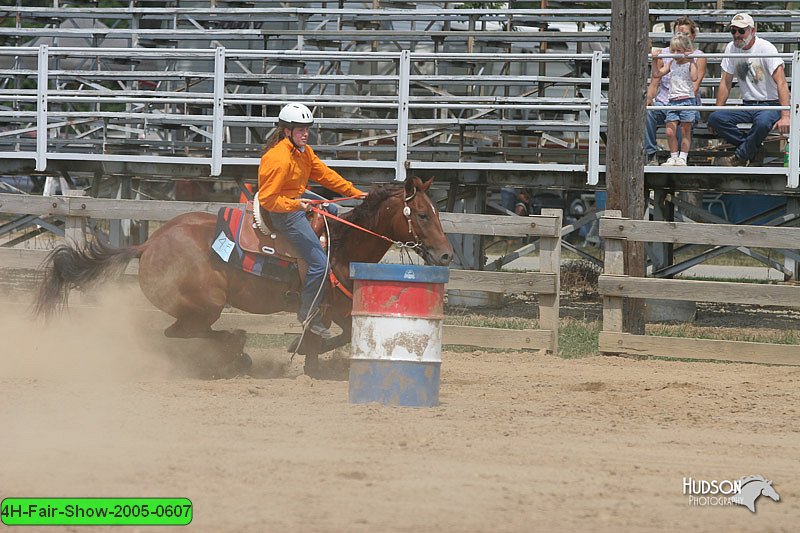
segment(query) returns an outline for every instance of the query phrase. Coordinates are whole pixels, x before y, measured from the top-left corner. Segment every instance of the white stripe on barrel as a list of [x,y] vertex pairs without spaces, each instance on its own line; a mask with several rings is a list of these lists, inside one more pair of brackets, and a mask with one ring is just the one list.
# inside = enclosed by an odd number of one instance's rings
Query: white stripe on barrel
[[351,277],[354,281],[354,304],[353,308],[349,396],[351,403],[378,402],[389,405],[424,407],[438,405],[442,331],[444,284],[449,280],[449,270],[445,267],[380,264],[351,263]]

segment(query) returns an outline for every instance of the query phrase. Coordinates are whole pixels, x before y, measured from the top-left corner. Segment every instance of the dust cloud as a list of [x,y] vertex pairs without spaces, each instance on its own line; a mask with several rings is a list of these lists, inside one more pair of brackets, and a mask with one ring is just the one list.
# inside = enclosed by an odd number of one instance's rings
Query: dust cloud
[[[163,424],[164,417],[159,404],[146,390],[150,384],[176,379],[176,367],[158,346],[159,333],[136,306],[138,286],[106,286],[90,298],[73,291],[70,303],[76,306],[49,322],[32,316],[30,301],[3,302],[3,318],[0,322],[0,406],[0,453],[6,460],[0,482],[6,496],[81,496],[94,494],[74,493],[75,487],[96,477],[99,472],[119,470],[125,456],[139,451],[142,434],[168,439],[171,424]],[[142,457],[149,457],[146,448]],[[42,485],[48,490],[42,495]]]
[[0,375],[7,377],[92,383],[153,378],[170,375],[172,368],[158,339],[160,334],[152,322],[157,321],[168,323],[168,317],[155,317],[155,311],[145,311],[140,303],[141,297],[138,286],[106,286],[89,298],[76,290],[70,295],[70,303],[73,307],[48,322],[32,315],[30,305],[23,301],[6,305],[5,317],[0,323],[0,335],[3,339],[0,361]]

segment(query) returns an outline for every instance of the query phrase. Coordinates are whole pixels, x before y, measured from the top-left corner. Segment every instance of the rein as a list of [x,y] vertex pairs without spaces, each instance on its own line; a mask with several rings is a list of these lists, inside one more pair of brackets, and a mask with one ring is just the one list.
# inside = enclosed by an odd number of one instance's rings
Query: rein
[[[318,213],[324,217],[334,220],[384,240],[396,246],[410,254],[407,249],[414,249],[422,246],[418,236],[413,229],[410,216],[411,210],[407,203],[415,197],[417,191],[416,188],[410,196],[404,198],[404,203],[403,214],[406,218],[408,222],[409,232],[414,238],[415,242],[408,242],[396,241],[385,236],[353,223],[329,212],[327,210],[316,207],[312,204],[320,204],[340,202],[344,200],[360,198],[355,196],[353,197],[340,198],[333,200],[307,200],[311,205],[310,209],[314,212]],[[353,294],[336,276],[331,268],[329,272],[329,279],[333,287],[341,291],[345,296],[351,300],[353,299]]]
[[[409,230],[409,234],[413,236],[414,242],[408,242],[396,241],[361,226],[357,225],[327,211],[311,205],[311,210],[323,216],[337,221],[382,239],[402,249],[415,249],[422,245],[418,236],[414,230],[411,223],[411,209],[407,204],[417,193],[416,188],[410,196],[404,198],[404,203],[403,214],[407,219]],[[350,197],[334,200],[306,200],[311,204],[319,204],[336,202],[359,197]]]
[[[387,237],[352,223],[336,215],[334,215],[326,210],[311,206],[311,210],[324,216],[328,218],[332,219],[350,226],[372,235],[378,237],[391,243],[396,243],[392,240]],[[311,202],[320,203],[324,202],[320,200],[316,200]]]

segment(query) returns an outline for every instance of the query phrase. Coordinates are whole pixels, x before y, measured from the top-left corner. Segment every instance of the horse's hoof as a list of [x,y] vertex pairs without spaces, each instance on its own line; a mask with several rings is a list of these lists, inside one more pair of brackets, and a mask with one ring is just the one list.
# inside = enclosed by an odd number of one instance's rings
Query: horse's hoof
[[338,335],[331,338],[322,340],[320,349],[320,353],[325,353],[331,351],[347,344],[350,342],[350,337],[343,333]]
[[302,343],[300,343],[301,336],[297,336],[289,345],[287,349],[288,353],[296,353],[300,355],[318,354],[322,352],[321,347],[322,347],[323,339],[315,335],[307,333],[306,335],[302,337]]
[[252,360],[250,356],[246,353],[243,352],[237,356],[232,363],[233,370],[238,374],[246,374],[251,370],[252,366]]
[[321,374],[319,360],[317,356],[306,356],[303,369],[304,374],[312,378],[318,378]]

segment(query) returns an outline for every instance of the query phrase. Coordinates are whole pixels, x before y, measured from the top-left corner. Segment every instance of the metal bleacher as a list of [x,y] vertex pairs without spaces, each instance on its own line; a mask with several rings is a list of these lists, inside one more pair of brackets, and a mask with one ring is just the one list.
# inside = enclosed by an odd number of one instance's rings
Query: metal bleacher
[[[506,185],[579,191],[604,187],[611,1],[541,0],[530,2],[453,2],[258,0],[138,0],[97,2],[54,0],[17,0],[0,7],[0,176],[43,176],[66,187],[80,177],[92,184],[91,195],[109,193],[120,198],[132,197],[131,179],[144,182],[190,178],[215,184],[254,179],[264,140],[273,128],[280,106],[299,100],[313,107],[317,119],[310,142],[323,159],[359,185],[402,179],[408,174],[437,177],[437,196],[446,210],[485,211],[489,192]],[[697,39],[710,61],[703,84],[705,112],[713,105],[721,51],[730,38],[723,28],[735,12],[753,9],[760,35],[779,46],[792,88],[800,83],[798,46],[800,15],[790,2],[668,1],[650,1],[651,45],[664,46],[671,35],[670,23],[684,13],[702,27]],[[773,156],[763,167],[727,168],[712,166],[713,158],[727,149],[700,126],[690,168],[645,167],[646,186],[666,198],[670,191],[749,192],[797,196],[800,171],[800,90],[792,93],[791,163],[787,169]],[[479,239],[460,248],[467,268],[481,266],[483,253]],[[784,139],[770,144],[779,152]]]
[[[603,182],[603,171],[607,52],[610,7],[588,9],[582,1],[534,2],[547,8],[499,9],[489,2],[474,2],[469,10],[451,2],[282,2],[263,0],[250,2],[154,1],[117,2],[118,7],[86,7],[87,2],[23,2],[1,9],[6,23],[0,29],[0,99],[0,164],[2,173],[63,172],[98,174],[210,177],[250,177],[281,103],[298,99],[314,105],[319,121],[312,142],[327,161],[342,168],[357,168],[358,180],[401,178],[408,169],[461,181],[465,178],[493,184],[514,183],[579,188]],[[653,24],[669,22],[687,12],[705,27],[723,25],[737,9],[768,4],[764,2],[729,2],[717,11],[720,2],[650,2]],[[724,170],[737,175],[730,188],[786,190],[787,170],[768,167],[762,170]],[[793,29],[800,12],[788,10],[759,11],[758,21],[786,31],[762,31],[759,35],[790,47],[799,40]],[[719,168],[677,169],[681,182],[707,189]],[[711,47],[728,41],[726,33],[703,31],[697,41]],[[648,168],[648,180],[667,187],[675,175]],[[667,42],[670,28],[650,33],[654,45]],[[46,81],[47,110],[40,109],[41,81]],[[39,62],[44,45],[48,66],[43,80]],[[704,83],[710,95],[719,78],[709,75]],[[406,102],[407,116],[398,110]]]

